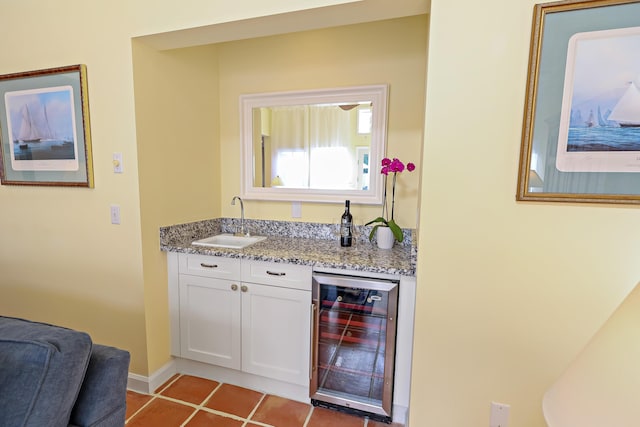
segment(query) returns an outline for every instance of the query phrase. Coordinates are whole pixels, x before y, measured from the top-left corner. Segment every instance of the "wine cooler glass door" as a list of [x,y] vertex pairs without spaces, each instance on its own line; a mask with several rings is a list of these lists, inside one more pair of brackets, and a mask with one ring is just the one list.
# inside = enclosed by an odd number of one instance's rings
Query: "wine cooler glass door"
[[395,346],[398,281],[393,281],[316,273],[314,277],[313,297],[315,306],[314,345],[312,360],[311,396],[313,404],[328,404],[379,415],[386,419],[391,416]]

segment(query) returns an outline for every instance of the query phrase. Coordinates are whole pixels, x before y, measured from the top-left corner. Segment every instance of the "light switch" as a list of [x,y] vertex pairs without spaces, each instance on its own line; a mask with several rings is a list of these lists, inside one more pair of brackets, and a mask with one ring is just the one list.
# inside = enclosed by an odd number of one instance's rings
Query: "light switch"
[[113,153],[113,165],[114,173],[123,173],[122,153],[116,152],[117,153]]

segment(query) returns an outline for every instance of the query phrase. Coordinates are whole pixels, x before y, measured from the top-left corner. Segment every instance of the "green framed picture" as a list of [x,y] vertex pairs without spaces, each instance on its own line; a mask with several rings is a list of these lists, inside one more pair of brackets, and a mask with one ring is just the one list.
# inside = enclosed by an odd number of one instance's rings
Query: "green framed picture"
[[4,185],[24,185],[94,187],[93,177],[86,65],[74,65],[62,67],[10,74],[0,75],[0,127],[1,155],[0,182]]

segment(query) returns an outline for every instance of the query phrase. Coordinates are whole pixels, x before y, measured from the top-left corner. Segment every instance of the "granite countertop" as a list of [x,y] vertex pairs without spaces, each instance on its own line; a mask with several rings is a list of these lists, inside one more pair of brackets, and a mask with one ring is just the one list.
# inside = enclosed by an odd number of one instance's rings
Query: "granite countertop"
[[220,248],[193,246],[192,241],[220,233],[233,232],[238,223],[237,219],[218,218],[214,219],[164,227],[160,228],[160,249],[164,251],[217,256],[275,262],[280,262],[311,266],[317,268],[329,268],[410,276],[415,276],[417,251],[413,242],[413,230],[404,229],[405,237],[402,244],[396,243],[391,250],[382,250],[368,240],[369,227],[357,231],[353,247],[341,247],[337,235],[337,225],[329,224],[252,220],[245,220],[246,227],[255,235],[265,235],[267,239],[242,249]]

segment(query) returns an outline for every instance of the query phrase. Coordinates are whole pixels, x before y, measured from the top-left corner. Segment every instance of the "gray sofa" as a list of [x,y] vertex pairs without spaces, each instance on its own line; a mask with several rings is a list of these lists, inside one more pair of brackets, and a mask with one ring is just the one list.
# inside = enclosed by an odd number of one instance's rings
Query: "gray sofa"
[[125,421],[126,403],[126,388],[130,357],[128,352],[117,348],[94,344],[88,334],[57,326],[20,319],[0,316],[0,427],[65,427],[69,426],[88,427],[122,427]]

